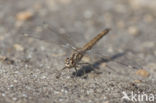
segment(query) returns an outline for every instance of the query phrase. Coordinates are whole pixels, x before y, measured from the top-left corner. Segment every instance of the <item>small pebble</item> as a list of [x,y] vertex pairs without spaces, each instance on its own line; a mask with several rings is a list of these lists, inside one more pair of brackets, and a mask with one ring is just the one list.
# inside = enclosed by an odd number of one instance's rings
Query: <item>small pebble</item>
[[15,101],[18,99],[15,97],[11,98]]
[[18,44],[14,44],[13,46],[16,50],[17,51],[23,51],[24,49],[22,45]]
[[13,88],[15,86],[11,84],[10,87],[11,88]]
[[101,65],[100,63],[100,68],[105,68],[107,65],[107,63],[102,63]]
[[22,94],[23,97],[28,97],[27,94]]
[[7,58],[5,56],[1,56],[0,54],[0,60],[5,60]]
[[47,77],[46,76],[42,76],[42,79],[46,79]]
[[137,27],[133,26],[129,27],[128,30],[129,34],[130,34],[135,36],[139,34],[139,31]]
[[143,69],[140,69],[136,71],[136,74],[143,77],[148,77],[149,76],[149,72]]
[[150,23],[154,20],[154,17],[151,15],[145,15],[144,17],[144,21]]
[[16,83],[19,82],[17,80],[13,80],[15,84]]
[[64,89],[61,89],[61,92],[66,93],[68,93],[68,91]]
[[91,18],[93,15],[93,14],[90,10],[86,10],[84,13],[84,17],[87,19]]
[[126,27],[125,26],[125,25],[124,21],[118,21],[117,23],[117,27],[122,28]]
[[0,40],[4,40],[4,36],[0,36]]
[[109,101],[105,101],[107,102],[103,102],[106,103],[111,103]]
[[30,11],[24,11],[17,13],[16,17],[17,19],[17,20],[21,21],[25,21],[32,18],[33,17],[33,13]]
[[113,53],[114,51],[115,50],[111,47],[110,47],[106,50],[110,53]]
[[58,91],[54,91],[54,94],[60,94],[60,92]]
[[142,44],[143,48],[151,48],[155,46],[155,43],[152,41],[149,41],[145,42]]
[[141,80],[134,80],[134,83],[141,83]]
[[89,94],[93,94],[94,92],[94,90],[92,89],[88,90],[86,92],[89,96]]
[[7,95],[4,93],[2,93],[3,98],[5,96]]

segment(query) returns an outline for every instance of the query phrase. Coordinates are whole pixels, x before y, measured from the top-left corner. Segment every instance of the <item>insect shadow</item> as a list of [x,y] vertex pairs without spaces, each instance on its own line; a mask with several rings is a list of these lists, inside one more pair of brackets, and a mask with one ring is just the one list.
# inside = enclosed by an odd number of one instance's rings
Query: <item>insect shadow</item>
[[[127,51],[126,51],[122,53],[118,53],[114,55],[109,58],[102,58],[98,60],[91,64],[90,63],[86,63],[88,64],[83,66],[76,72],[74,72],[73,71],[72,76],[78,77],[80,77],[84,76],[84,75],[89,73],[93,71],[96,71],[96,69],[99,69],[99,65],[103,63],[108,63],[106,62],[112,61],[125,55],[126,55]],[[96,72],[97,74],[101,74],[103,72]],[[123,65],[125,65],[124,63]]]

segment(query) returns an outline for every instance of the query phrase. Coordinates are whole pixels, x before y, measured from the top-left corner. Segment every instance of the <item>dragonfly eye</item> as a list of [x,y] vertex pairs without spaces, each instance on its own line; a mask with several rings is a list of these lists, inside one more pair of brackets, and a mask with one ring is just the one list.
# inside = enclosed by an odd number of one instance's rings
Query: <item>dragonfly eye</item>
[[66,66],[70,65],[70,58],[66,58],[65,62]]
[[68,63],[70,59],[68,58],[66,58],[65,63]]

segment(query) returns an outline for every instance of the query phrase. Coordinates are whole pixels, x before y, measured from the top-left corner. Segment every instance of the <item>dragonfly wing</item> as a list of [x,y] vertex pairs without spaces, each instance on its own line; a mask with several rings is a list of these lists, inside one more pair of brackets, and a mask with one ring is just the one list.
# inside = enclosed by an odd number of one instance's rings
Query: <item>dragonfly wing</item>
[[[25,35],[22,35],[22,36],[38,40],[42,41],[49,44],[55,44],[67,49],[75,49],[76,47],[76,46],[72,40],[71,40],[70,36],[65,33],[67,33],[64,28],[54,26],[47,24],[43,24],[40,26],[33,26],[33,30],[29,30],[31,31],[29,33],[25,32],[20,33]],[[23,29],[26,27],[22,27],[21,26],[20,31],[24,31]],[[70,34],[69,32],[68,34]]]
[[[96,57],[95,63],[93,63],[93,64],[100,66],[104,63],[106,63],[106,67],[107,67],[114,72],[121,75],[121,74],[125,75],[129,75],[126,73],[129,73],[130,74],[132,69],[138,69],[143,68],[140,64],[136,63],[138,62],[134,60],[133,57],[129,58],[131,56],[127,55],[129,54],[129,51],[126,51],[121,53],[117,53],[113,55],[106,56],[97,50],[92,50],[88,52],[89,56],[93,56],[94,54],[94,58]],[[125,68],[131,68],[129,69],[123,69]],[[125,73],[122,73],[123,72]]]
[[[76,45],[71,38],[71,33],[68,31],[67,33],[64,27],[62,25],[58,27],[48,24],[46,24],[44,23],[45,28],[58,35],[60,39],[59,42],[64,42],[64,44],[65,44],[72,47],[74,49],[78,48],[77,47]],[[69,37],[69,35],[70,35],[70,36]]]

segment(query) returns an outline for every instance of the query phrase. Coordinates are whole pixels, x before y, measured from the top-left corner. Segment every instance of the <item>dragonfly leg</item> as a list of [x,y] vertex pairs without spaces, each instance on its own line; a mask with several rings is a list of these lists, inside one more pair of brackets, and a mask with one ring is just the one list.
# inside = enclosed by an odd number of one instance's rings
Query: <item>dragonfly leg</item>
[[76,72],[78,72],[77,67],[76,69],[76,65],[74,68]]
[[75,71],[75,76],[77,76],[78,70],[77,71],[77,66],[74,67]]
[[57,73],[56,78],[59,78],[61,75],[61,71],[62,71],[68,67],[63,67],[60,72]]
[[68,67],[64,67],[60,70],[63,70],[67,68]]

